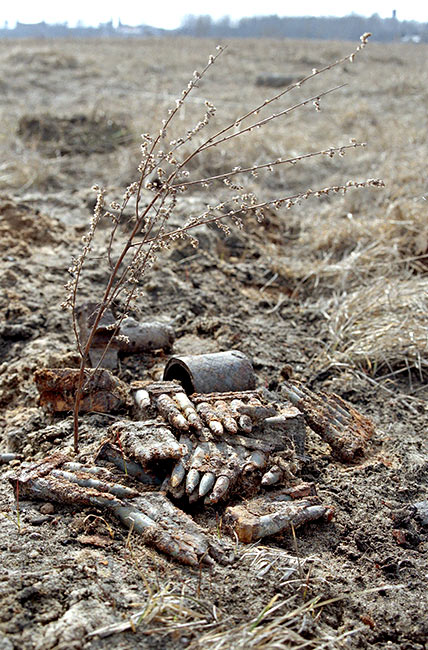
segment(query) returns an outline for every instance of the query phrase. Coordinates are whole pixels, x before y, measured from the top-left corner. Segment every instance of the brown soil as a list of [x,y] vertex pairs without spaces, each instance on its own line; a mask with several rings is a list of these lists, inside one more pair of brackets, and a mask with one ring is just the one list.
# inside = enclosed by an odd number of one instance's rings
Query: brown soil
[[[201,176],[229,168],[348,142],[350,136],[369,141],[370,147],[344,157],[274,172],[261,180],[260,196],[284,195],[358,178],[383,177],[386,190],[361,190],[266,214],[264,224],[251,219],[229,236],[209,226],[198,232],[198,250],[183,242],[165,252],[147,276],[139,318],[173,322],[176,333],[175,354],[239,349],[252,358],[259,383],[277,392],[289,372],[315,390],[335,391],[377,425],[367,456],[357,464],[340,464],[316,434],[309,433],[303,478],[315,481],[322,500],[336,509],[333,522],[308,524],[293,536],[279,535],[251,548],[238,544],[234,565],[199,572],[176,563],[147,547],[98,510],[22,501],[18,508],[6,476],[11,466],[1,465],[0,506],[0,648],[239,648],[300,647],[304,638],[310,647],[425,650],[427,635],[427,524],[415,504],[427,500],[426,381],[428,363],[426,313],[427,202],[426,197],[426,46],[398,45],[368,47],[356,68],[349,64],[324,84],[350,83],[322,113],[302,113],[302,117],[206,157],[196,170]],[[68,312],[61,310],[71,257],[78,254],[94,202],[91,184],[105,184],[113,200],[134,179],[138,158],[138,134],[155,129],[195,68],[201,66],[214,45],[206,41],[147,41],[136,42],[0,43],[0,64],[5,82],[3,120],[9,132],[2,140],[0,223],[0,452],[15,451],[27,461],[72,448],[71,416],[51,416],[40,407],[33,375],[40,368],[77,367],[79,362]],[[210,99],[232,116],[265,95],[266,89],[255,86],[257,75],[301,70],[308,55],[324,64],[353,50],[347,43],[231,42],[225,59],[201,85],[198,95]],[[47,105],[55,129],[83,114],[86,129],[98,106],[113,124],[127,124],[135,141],[111,151],[79,136],[79,145],[52,159],[44,147],[51,137],[24,138],[21,120],[45,120]],[[123,357],[117,376],[123,381],[160,377],[168,357],[158,354]],[[107,270],[100,261],[109,234],[103,229],[83,278],[81,299],[92,299],[106,281]],[[89,460],[114,417],[89,413],[81,418],[81,457]],[[177,204],[177,224],[214,199],[195,190]],[[141,609],[146,611],[138,626],[103,638],[89,636],[98,627],[124,622]],[[222,507],[194,511],[192,515],[214,535],[218,534]],[[198,119],[203,108],[195,99],[180,123],[184,131]],[[251,626],[274,597],[288,603]],[[394,287],[381,301],[376,293],[367,308],[367,295],[377,286]],[[280,634],[277,644],[266,634],[270,625]],[[255,633],[265,630],[267,641],[255,640]],[[279,615],[296,610],[287,623]]]

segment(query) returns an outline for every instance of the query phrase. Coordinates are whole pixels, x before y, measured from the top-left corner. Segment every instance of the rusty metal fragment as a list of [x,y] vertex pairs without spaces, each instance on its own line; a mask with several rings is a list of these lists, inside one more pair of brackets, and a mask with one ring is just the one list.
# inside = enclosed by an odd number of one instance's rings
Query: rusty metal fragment
[[229,441],[231,435],[250,435],[254,429],[259,440],[271,441],[281,447],[283,437],[292,438],[299,448],[299,453],[303,453],[305,426],[303,417],[299,410],[288,404],[274,405],[268,401],[262,390],[217,392],[205,394],[195,393],[188,396],[177,381],[151,383],[139,381],[130,385],[139,414],[151,419],[159,415],[175,429],[197,433],[206,435],[206,428],[214,435]]
[[157,350],[170,350],[173,345],[175,338],[175,332],[171,325],[156,321],[140,322],[130,316],[122,320],[119,332],[124,339],[118,341],[119,350],[125,354],[129,354]]
[[[372,423],[335,395],[313,393],[297,382],[285,382],[283,391],[291,402],[279,402],[276,395],[262,389],[254,390],[252,367],[248,372],[247,359],[238,353],[229,352],[221,359],[215,355],[204,355],[194,363],[174,365],[181,371],[167,381],[151,382],[134,382],[131,387],[135,405],[136,420],[117,421],[108,430],[109,439],[103,442],[96,457],[97,465],[86,465],[57,454],[25,467],[9,478],[18,496],[104,509],[141,536],[149,544],[186,564],[196,566],[230,559],[223,546],[209,538],[203,529],[167,499],[166,494],[189,503],[217,504],[233,496],[245,497],[247,502],[226,509],[224,523],[245,543],[292,529],[316,519],[332,519],[333,509],[322,504],[314,493],[313,484],[296,484],[296,476],[304,460],[306,422],[325,439],[342,460],[351,460],[364,452],[365,444],[374,431]],[[86,370],[81,410],[112,411],[126,403],[128,389],[106,370]],[[46,369],[35,372],[35,380],[40,393],[40,404],[55,412],[73,409],[79,370]],[[202,382],[209,379],[207,357],[213,357],[211,384],[217,388],[212,392],[195,392],[193,370]],[[110,462],[125,475],[118,480],[116,469],[110,471],[105,464]],[[108,315],[102,324],[108,334],[110,323]],[[134,479],[146,485],[144,492]],[[266,493],[254,498],[261,489]],[[196,357],[179,357],[181,361]],[[251,389],[244,386],[248,379]],[[238,385],[238,391],[229,388]]]
[[[92,411],[106,413],[117,411],[125,404],[128,396],[128,391],[126,386],[105,369],[94,370],[88,369],[85,372],[85,380],[83,386],[83,393],[79,408],[80,412],[87,412]],[[53,412],[64,412],[73,410],[77,386],[79,381],[79,370],[67,368],[63,369],[46,369],[38,369],[34,374],[34,380],[40,395],[39,405]]]
[[137,380],[131,383],[131,390],[137,391],[143,389],[148,393],[151,401],[156,397],[162,394],[174,394],[178,392],[183,393],[183,388],[180,383],[174,380],[170,381],[163,381],[153,382]]
[[362,415],[344,400],[337,395],[323,392],[314,393],[301,383],[293,380],[283,383],[282,389],[287,397],[303,414],[308,425],[328,443],[337,457],[344,461],[352,461],[356,458],[364,455],[367,442],[374,433],[375,428],[370,419]]
[[163,380],[179,380],[187,394],[198,393],[206,393],[249,390],[255,389],[255,377],[251,361],[242,352],[235,350],[208,354],[174,357],[170,359],[165,368]]
[[137,388],[133,394],[135,403],[138,408],[143,411],[150,407],[151,402],[149,392],[142,388]]
[[174,506],[162,493],[140,492],[132,488],[117,483],[117,479],[106,470],[102,469],[102,479],[96,477],[99,473],[94,467],[87,467],[71,462],[65,455],[57,454],[33,464],[9,478],[15,492],[22,498],[38,499],[105,509],[121,521],[125,526],[142,535],[145,542],[185,564],[196,566],[203,564],[213,564],[214,560],[228,563],[232,558],[221,544],[208,538],[203,529],[199,526],[187,515]]
[[210,431],[214,434],[218,436],[222,436],[224,432],[223,426],[221,422],[221,415],[213,408],[206,402],[201,402],[196,406],[196,410],[198,414],[203,420]]
[[181,413],[179,406],[174,400],[174,399],[167,394],[163,393],[156,398],[156,406],[161,416],[162,416],[174,427],[182,431],[186,431],[189,430],[190,424],[187,419],[185,413]]
[[197,431],[202,431],[203,424],[196,410],[194,405],[185,393],[178,392],[174,394],[174,399],[177,404],[181,409],[190,427],[192,427]]
[[165,423],[153,420],[147,421],[123,421],[117,422],[111,426],[109,430],[112,437],[112,441],[120,441],[120,446],[124,453],[145,467],[155,462],[181,458],[185,450]]
[[[175,339],[175,334],[173,329],[170,325],[156,321],[148,322],[140,322],[131,317],[126,317],[119,323],[109,308],[104,313],[96,330],[89,354],[90,360],[94,367],[101,361],[101,367],[112,369],[117,368],[118,354],[128,355],[160,349],[167,350],[171,349]],[[84,304],[77,309],[77,315],[80,337],[83,343],[87,340],[95,320],[99,306],[95,303],[89,302]]]
[[331,520],[334,512],[331,507],[322,505],[317,496],[309,496],[297,501],[292,501],[293,488],[270,494],[257,497],[243,504],[227,508],[225,513],[224,520],[226,527],[234,531],[240,541],[248,543],[255,541],[264,537],[287,531],[292,527],[296,528],[306,523],[320,519]]

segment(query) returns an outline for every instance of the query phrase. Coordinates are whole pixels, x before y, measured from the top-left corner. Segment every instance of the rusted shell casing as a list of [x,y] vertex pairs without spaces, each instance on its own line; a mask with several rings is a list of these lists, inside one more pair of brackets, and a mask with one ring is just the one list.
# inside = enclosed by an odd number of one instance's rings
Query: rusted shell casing
[[256,384],[254,372],[250,359],[239,350],[231,350],[222,352],[199,355],[182,356],[172,357],[166,365],[163,377],[164,381],[179,380],[187,394],[198,393],[205,393],[254,390]]
[[[175,333],[172,327],[168,324],[155,321],[145,322],[140,322],[131,317],[124,318],[120,323],[115,317],[111,309],[106,309],[98,325],[93,338],[89,355],[92,366],[96,367],[101,359],[101,367],[112,369],[118,368],[118,354],[130,355],[159,349],[168,350],[172,347],[175,339]],[[86,342],[89,336],[100,306],[92,302],[86,302],[77,309],[77,317],[82,345]],[[106,352],[107,343],[109,347]]]

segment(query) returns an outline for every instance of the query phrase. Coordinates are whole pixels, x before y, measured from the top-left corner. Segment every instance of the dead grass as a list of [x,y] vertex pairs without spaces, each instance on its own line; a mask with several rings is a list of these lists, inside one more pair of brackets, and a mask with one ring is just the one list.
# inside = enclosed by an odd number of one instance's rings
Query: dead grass
[[[349,291],[378,278],[393,278],[408,277],[410,271],[414,273],[416,282],[418,276],[424,276],[428,266],[428,202],[422,198],[413,200],[407,199],[398,200],[388,206],[385,215],[378,216],[353,214],[352,212],[342,213],[340,203],[338,207],[338,215],[332,214],[330,205],[324,208],[322,213],[302,228],[299,241],[306,251],[305,267],[311,269],[304,276],[304,281],[311,280],[316,287],[321,286],[332,292]],[[299,270],[298,262],[294,269]],[[371,196],[374,202],[377,197]]]
[[145,580],[148,591],[147,599],[143,606],[140,602],[133,605],[138,610],[123,622],[98,628],[88,636],[92,637],[96,636],[103,638],[129,630],[141,632],[145,635],[161,634],[168,635],[190,634],[195,631],[200,632],[213,626],[217,626],[217,612],[215,606],[209,603],[185,594],[186,588],[179,589],[171,583],[164,583],[160,586],[150,586]]
[[235,625],[224,626],[220,631],[216,630],[204,634],[188,647],[192,649],[203,648],[209,650],[219,650],[233,648],[237,650],[244,650],[248,648],[255,650],[270,650],[274,648],[280,650],[288,650],[302,648],[310,648],[318,650],[338,648],[342,647],[342,642],[359,632],[359,628],[340,633],[332,632],[318,632],[316,624],[317,617],[321,609],[333,601],[321,601],[319,597],[300,604],[296,595],[282,601],[277,594],[256,617]]
[[428,370],[428,333],[426,317],[428,310],[428,277],[411,277],[407,279],[378,279],[370,285],[354,291],[348,295],[337,296],[332,307],[329,311],[329,327],[331,342],[326,353],[331,360],[357,367],[372,376],[391,375],[397,372],[416,370],[421,381],[426,377]]
[[258,543],[248,546],[237,543],[236,551],[239,556],[239,563],[246,567],[247,579],[265,580],[268,573],[276,573],[278,591],[283,590],[288,584],[293,594],[287,598],[277,593],[254,617],[243,611],[241,617],[229,614],[224,607],[214,605],[211,600],[200,597],[197,592],[191,596],[192,583],[177,586],[171,582],[152,581],[140,570],[138,560],[131,552],[136,568],[144,584],[147,597],[144,603],[135,603],[131,606],[138,610],[121,623],[98,627],[87,636],[105,638],[128,631],[137,632],[146,636],[157,635],[179,639],[191,640],[189,647],[193,650],[200,648],[211,650],[251,648],[255,650],[311,648],[316,649],[341,647],[341,642],[360,631],[359,629],[336,632],[319,625],[322,609],[346,597],[344,596],[322,600],[319,596],[310,599],[309,594],[315,585],[319,589],[318,578],[325,581],[321,576],[312,575],[312,566],[321,561],[315,557],[297,558],[279,548],[263,546]]
[[317,650],[342,647],[341,642],[359,632],[361,628],[339,632],[319,630],[317,623],[322,609],[341,598],[322,601],[319,597],[300,603],[301,598],[296,594],[284,601],[277,593],[255,617],[249,619],[243,614],[244,621],[239,623],[227,615],[210,602],[186,596],[184,587],[180,590],[168,583],[154,591],[150,590],[145,606],[122,623],[99,627],[89,634],[89,638],[97,637],[103,638],[128,631],[138,632],[148,636],[157,635],[188,638],[194,636],[193,640],[187,647],[193,650],[200,648],[211,650],[251,648],[257,650],[312,648]]

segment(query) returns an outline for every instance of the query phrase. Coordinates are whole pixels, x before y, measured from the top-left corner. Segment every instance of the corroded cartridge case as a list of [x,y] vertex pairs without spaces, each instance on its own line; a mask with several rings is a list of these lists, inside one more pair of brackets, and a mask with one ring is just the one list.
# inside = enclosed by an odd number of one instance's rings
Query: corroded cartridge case
[[199,355],[180,356],[172,357],[166,365],[163,378],[165,381],[178,380],[182,385],[187,394],[198,393],[207,393],[251,390],[255,388],[255,376],[251,362],[248,357],[238,350],[231,350],[222,352]]

